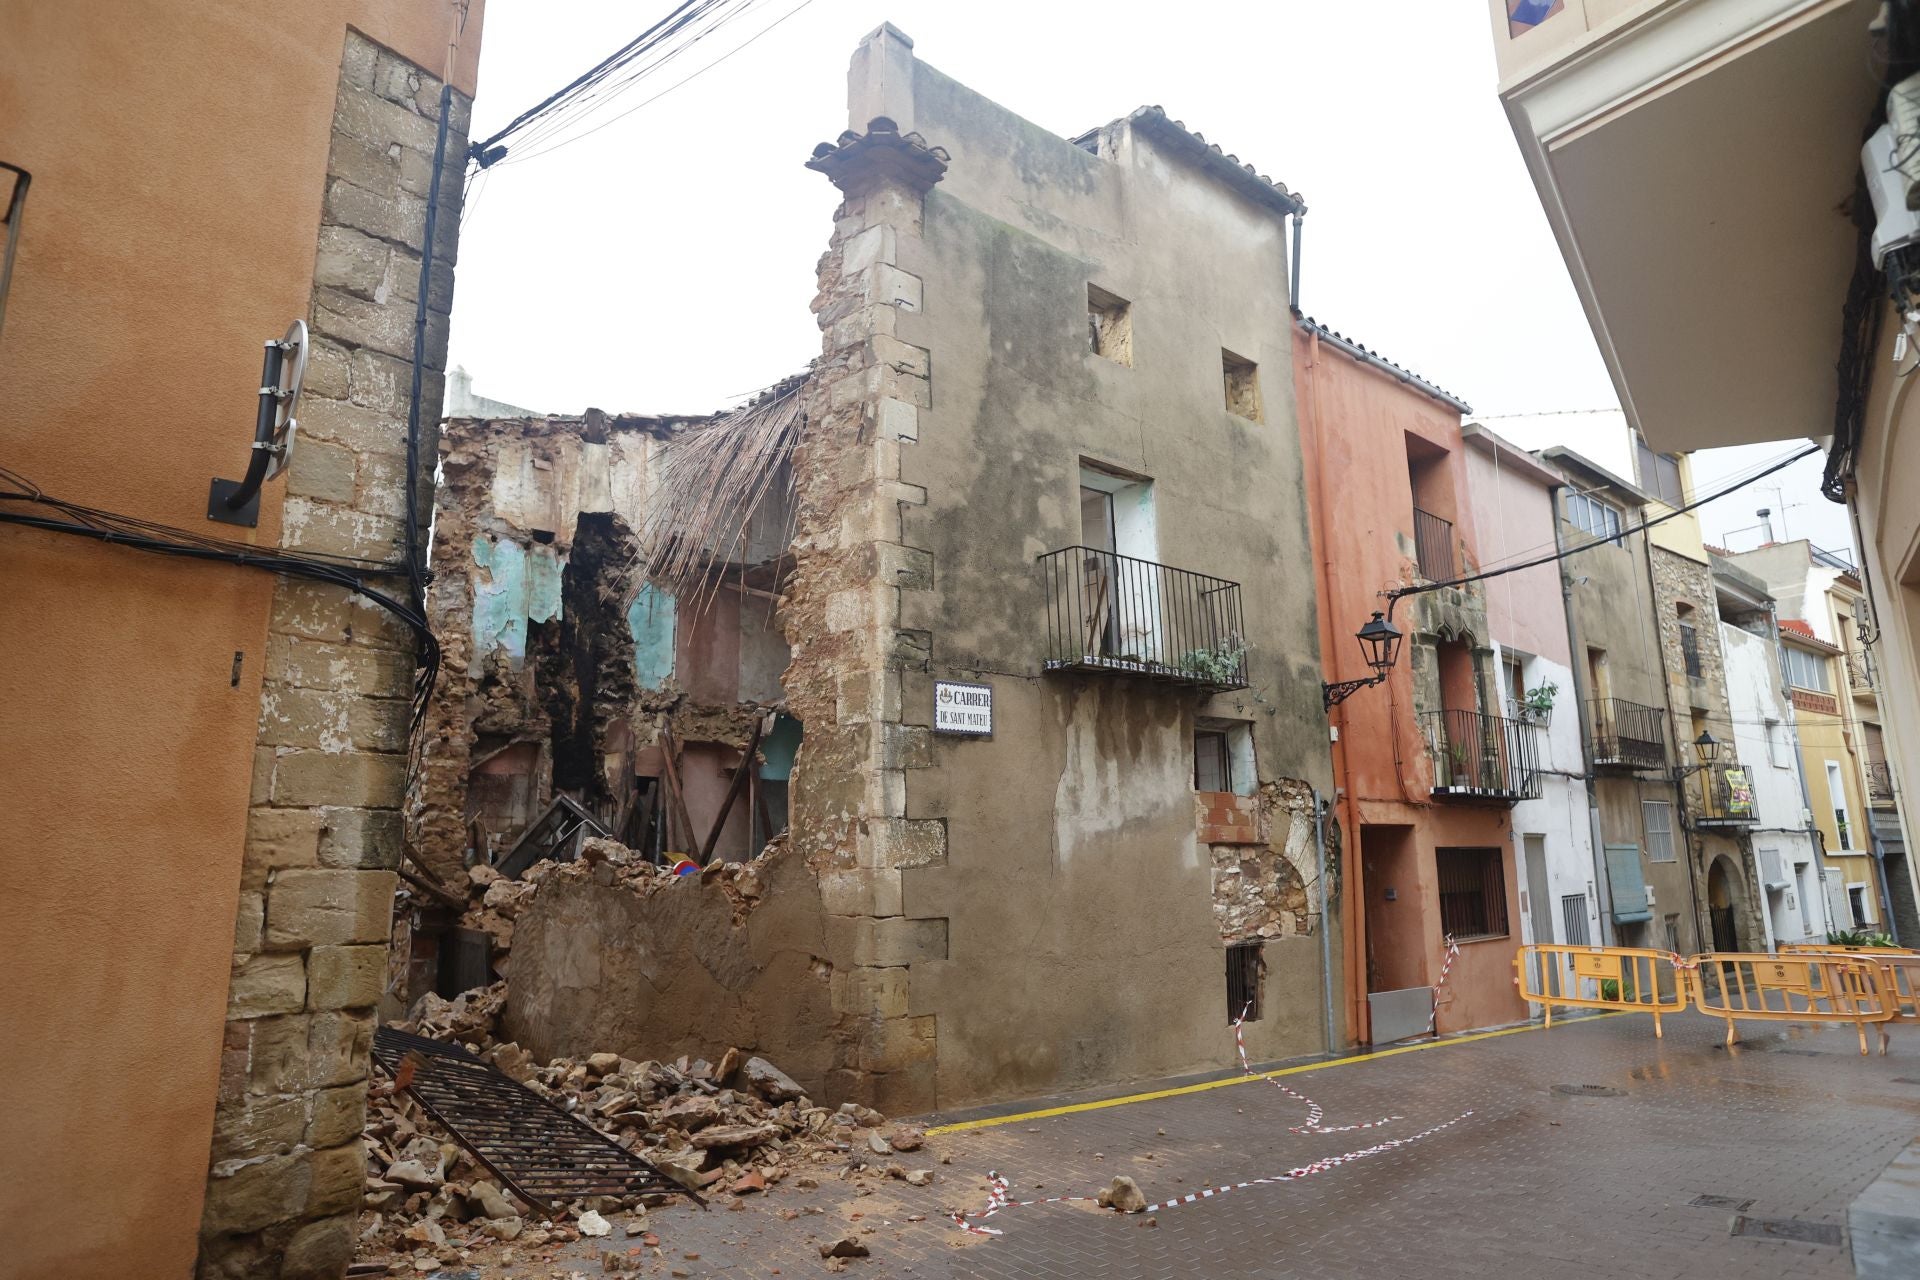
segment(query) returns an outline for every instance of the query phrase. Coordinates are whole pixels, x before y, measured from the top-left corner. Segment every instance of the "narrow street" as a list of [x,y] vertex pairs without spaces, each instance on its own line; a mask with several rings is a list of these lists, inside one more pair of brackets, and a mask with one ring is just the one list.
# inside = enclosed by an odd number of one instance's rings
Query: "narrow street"
[[[613,1235],[552,1250],[482,1250],[441,1277],[602,1276],[604,1254],[638,1248],[642,1274],[686,1276],[810,1276],[844,1268],[846,1275],[990,1277],[1453,1277],[1764,1278],[1850,1275],[1845,1207],[1911,1137],[1920,1093],[1920,1030],[1896,1028],[1889,1057],[1860,1057],[1852,1029],[1751,1025],[1731,1054],[1721,1046],[1722,1024],[1691,1014],[1668,1019],[1665,1040],[1654,1040],[1647,1020],[1620,1015],[1469,1037],[1303,1069],[1281,1080],[1324,1106],[1326,1127],[1405,1117],[1363,1132],[1292,1135],[1306,1108],[1260,1080],[1172,1088],[1172,1096],[1104,1104],[1085,1098],[1042,1099],[986,1117],[931,1117],[928,1147],[902,1162],[938,1170],[929,1192],[877,1177],[861,1195],[820,1165],[819,1188],[715,1199],[709,1212],[677,1203],[646,1215],[659,1252]],[[985,1221],[1001,1236],[964,1234],[943,1211],[984,1209],[989,1170],[1008,1178],[1014,1200],[1093,1192],[1126,1173],[1156,1202],[1285,1170],[1421,1130],[1470,1109],[1470,1118],[1423,1141],[1283,1185],[1256,1186],[1134,1217],[1073,1203],[1007,1209]],[[817,1245],[853,1234],[870,1248],[870,1258],[823,1263]],[[1766,1234],[1765,1224],[1786,1220],[1837,1241],[1811,1244]],[[1598,1085],[1620,1096],[1572,1096],[1556,1088]]]

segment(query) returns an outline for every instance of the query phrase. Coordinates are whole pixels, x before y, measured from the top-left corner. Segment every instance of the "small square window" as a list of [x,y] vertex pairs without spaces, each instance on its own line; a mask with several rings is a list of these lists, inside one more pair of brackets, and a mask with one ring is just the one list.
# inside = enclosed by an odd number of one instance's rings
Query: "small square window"
[[1231,792],[1233,788],[1232,762],[1227,733],[1223,731],[1202,729],[1195,732],[1195,790],[1205,792]]
[[1225,793],[1251,797],[1256,788],[1256,773],[1251,722],[1204,717],[1197,720],[1194,735],[1194,789],[1198,792]]
[[1442,930],[1458,940],[1505,936],[1508,932],[1505,870],[1501,851],[1496,848],[1437,848],[1435,854]]
[[1088,317],[1090,346],[1093,353],[1125,366],[1132,366],[1131,306],[1128,301],[1089,283],[1088,290]]
[[1226,949],[1227,1008],[1229,1020],[1258,1021],[1261,1015],[1262,976],[1265,968],[1262,953],[1262,945],[1258,940],[1229,944]]
[[1257,365],[1253,362],[1224,349],[1222,354],[1225,406],[1230,413],[1254,422],[1264,422],[1258,382]]

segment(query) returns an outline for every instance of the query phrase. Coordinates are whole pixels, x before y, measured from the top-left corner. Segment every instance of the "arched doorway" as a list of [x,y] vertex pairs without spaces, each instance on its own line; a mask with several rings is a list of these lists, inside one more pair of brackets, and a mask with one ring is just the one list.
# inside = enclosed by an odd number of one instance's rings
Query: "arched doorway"
[[1710,866],[1707,888],[1712,944],[1714,950],[1732,952],[1741,950],[1736,922],[1737,918],[1737,881],[1729,871],[1725,857],[1716,857]]

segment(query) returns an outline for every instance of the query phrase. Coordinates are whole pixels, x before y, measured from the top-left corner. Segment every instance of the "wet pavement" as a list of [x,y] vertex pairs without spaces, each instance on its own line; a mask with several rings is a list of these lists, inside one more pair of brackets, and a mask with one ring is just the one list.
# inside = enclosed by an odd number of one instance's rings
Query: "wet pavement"
[[[1118,1277],[1630,1277],[1652,1280],[1850,1276],[1846,1206],[1920,1130],[1920,1029],[1896,1029],[1889,1057],[1860,1057],[1853,1029],[1750,1024],[1740,1045],[1723,1048],[1724,1023],[1685,1014],[1667,1019],[1662,1041],[1641,1016],[1591,1018],[1318,1065],[1282,1078],[1326,1108],[1325,1127],[1401,1117],[1365,1131],[1297,1134],[1307,1106],[1259,1080],[1053,1115],[1000,1117],[974,1129],[934,1133],[925,1150],[888,1158],[907,1168],[934,1169],[934,1185],[920,1190],[874,1171],[842,1177],[847,1159],[805,1167],[766,1194],[716,1198],[710,1212],[675,1203],[647,1215],[658,1248],[614,1236],[553,1248],[479,1251],[441,1276],[602,1276],[605,1252],[639,1263],[641,1275],[712,1276]],[[1466,1119],[1416,1142],[1284,1182],[1250,1186],[1128,1217],[1074,1203],[1010,1208],[984,1221],[1001,1236],[963,1234],[944,1212],[986,1207],[989,1170],[1006,1177],[1013,1200],[1092,1192],[1127,1173],[1154,1203],[1268,1176],[1425,1130],[1470,1111]],[[817,1246],[853,1233],[872,1256],[829,1264]]]

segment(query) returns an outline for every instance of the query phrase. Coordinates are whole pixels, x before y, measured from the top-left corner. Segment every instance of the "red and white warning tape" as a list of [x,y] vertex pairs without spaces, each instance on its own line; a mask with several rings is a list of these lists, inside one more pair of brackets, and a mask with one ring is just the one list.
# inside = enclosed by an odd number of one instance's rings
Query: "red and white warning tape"
[[[1472,1110],[1412,1135],[1320,1159],[1278,1174],[1210,1187],[1144,1207],[1140,1212],[1157,1212],[1217,1197],[1234,1190],[1293,1182],[1358,1160],[1388,1152],[1428,1138],[1472,1116]],[[1001,1229],[978,1225],[1003,1210],[1044,1204],[1078,1202],[1097,1203],[1097,1195],[1065,1195],[1026,1200],[1011,1200],[1009,1180],[992,1171],[988,1172],[988,1200],[985,1208],[975,1212],[956,1211],[950,1216],[963,1232],[992,1237],[1003,1234]],[[1327,1127],[1319,1124],[1325,1113],[1318,1103],[1269,1076],[1265,1078],[1284,1093],[1308,1107],[1307,1124],[1289,1129],[1296,1134],[1345,1132],[1373,1128],[1403,1118],[1396,1115],[1356,1125]],[[1247,1059],[1242,1026],[1245,1010],[1233,1024],[1236,1045],[1245,1074],[1256,1077]]]
[[1244,1041],[1243,1022],[1251,1007],[1250,1002],[1233,1024],[1236,1046],[1244,1074],[1249,1077],[1261,1078],[1272,1084],[1287,1096],[1306,1105],[1309,1112],[1303,1125],[1290,1127],[1290,1132],[1297,1134],[1349,1132],[1374,1128],[1404,1118],[1397,1115],[1390,1115],[1377,1120],[1344,1126],[1322,1126],[1324,1111],[1317,1102],[1289,1087],[1273,1076],[1260,1077],[1250,1065]]
[[1444,936],[1444,953],[1442,973],[1433,988],[1434,1000],[1427,1033],[1432,1035],[1437,1029],[1437,1014],[1440,994],[1447,983],[1451,969],[1460,952],[1451,933]]

